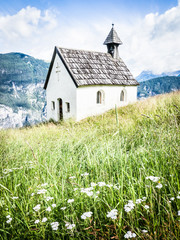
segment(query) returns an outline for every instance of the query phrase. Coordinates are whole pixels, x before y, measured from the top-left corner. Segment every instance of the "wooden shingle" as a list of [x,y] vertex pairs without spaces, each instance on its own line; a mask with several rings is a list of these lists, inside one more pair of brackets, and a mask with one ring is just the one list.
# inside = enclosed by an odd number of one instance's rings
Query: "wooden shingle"
[[65,62],[69,70],[72,74],[77,86],[90,85],[125,85],[129,86],[131,85],[135,86],[139,84],[133,77],[129,70],[122,60],[121,58],[117,59],[113,59],[111,55],[108,53],[97,52],[78,50],[69,49],[57,47],[57,50]]

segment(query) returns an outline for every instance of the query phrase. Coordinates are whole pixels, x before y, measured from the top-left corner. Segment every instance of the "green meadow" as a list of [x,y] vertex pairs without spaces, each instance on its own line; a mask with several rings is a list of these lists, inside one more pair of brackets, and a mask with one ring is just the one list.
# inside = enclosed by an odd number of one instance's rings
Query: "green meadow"
[[176,92],[157,96],[118,109],[114,109],[102,115],[95,117],[91,117],[79,122],[69,121],[56,123],[50,122],[26,128],[1,130],[0,133],[0,239],[4,240],[9,239],[39,239],[113,239],[176,240],[180,239],[180,184],[179,180],[180,168],[179,152],[180,92]]

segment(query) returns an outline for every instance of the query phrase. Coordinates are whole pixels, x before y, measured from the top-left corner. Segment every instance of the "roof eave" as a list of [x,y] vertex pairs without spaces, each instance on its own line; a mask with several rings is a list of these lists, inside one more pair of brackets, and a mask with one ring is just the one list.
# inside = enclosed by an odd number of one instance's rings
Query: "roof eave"
[[55,58],[56,54],[56,52],[63,63],[66,69],[70,75],[76,87],[78,87],[78,86],[71,71],[70,70],[66,62],[58,48],[59,47],[55,47],[54,50],[52,58],[48,72],[45,83],[43,88],[46,90],[49,80],[50,75],[51,73]]
[[52,69],[55,57],[56,53],[56,48],[55,46],[52,58],[50,64],[46,78],[45,83],[43,88],[46,90],[48,83],[49,79]]

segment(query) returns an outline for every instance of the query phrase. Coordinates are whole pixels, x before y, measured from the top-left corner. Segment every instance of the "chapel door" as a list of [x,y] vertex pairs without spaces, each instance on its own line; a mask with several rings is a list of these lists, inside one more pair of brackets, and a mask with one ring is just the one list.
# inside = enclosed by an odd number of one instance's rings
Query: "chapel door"
[[59,100],[58,98],[59,104],[59,119],[62,120],[63,118],[63,102],[61,98]]

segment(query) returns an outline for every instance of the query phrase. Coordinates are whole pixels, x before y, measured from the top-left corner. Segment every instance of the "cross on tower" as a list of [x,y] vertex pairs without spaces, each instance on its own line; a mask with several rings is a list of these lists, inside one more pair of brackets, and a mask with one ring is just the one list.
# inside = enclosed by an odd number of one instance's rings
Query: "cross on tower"
[[61,72],[60,68],[59,63],[57,63],[56,70],[56,71],[58,78],[58,82],[59,80],[59,72]]

